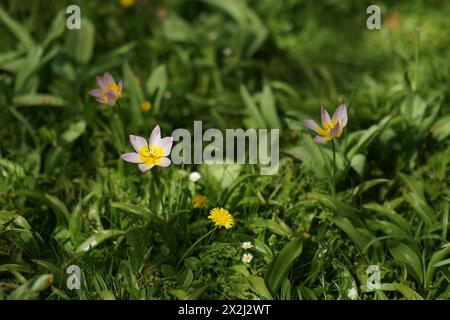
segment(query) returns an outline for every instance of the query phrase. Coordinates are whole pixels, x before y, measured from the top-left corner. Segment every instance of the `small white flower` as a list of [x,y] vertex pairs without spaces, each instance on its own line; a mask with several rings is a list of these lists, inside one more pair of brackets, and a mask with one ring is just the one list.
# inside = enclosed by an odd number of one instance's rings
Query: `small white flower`
[[233,54],[233,49],[231,47],[227,47],[223,49],[223,55],[225,56],[229,56]]
[[195,172],[191,172],[189,176],[189,180],[195,183],[196,182],[201,179],[201,174],[199,172],[193,171]]
[[251,242],[249,241],[245,242],[243,242],[240,247],[243,249],[249,249],[253,248],[253,246]]
[[242,258],[242,262],[246,263],[250,263],[252,261],[253,257],[253,255],[249,253],[244,253],[246,254],[243,254]]

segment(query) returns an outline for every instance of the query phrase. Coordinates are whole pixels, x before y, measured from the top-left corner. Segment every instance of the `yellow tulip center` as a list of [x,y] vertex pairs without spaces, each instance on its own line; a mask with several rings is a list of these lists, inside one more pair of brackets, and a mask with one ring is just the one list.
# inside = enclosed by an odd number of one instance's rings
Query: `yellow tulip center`
[[146,166],[157,165],[161,164],[162,159],[164,156],[164,148],[160,146],[153,145],[149,147],[147,146],[143,146],[139,151],[139,155],[140,161],[142,161]]
[[107,102],[107,93],[110,89],[111,90],[116,92],[116,97],[115,101],[122,97],[122,89],[116,84],[113,83],[109,85],[102,88],[102,93],[104,101],[105,102]]

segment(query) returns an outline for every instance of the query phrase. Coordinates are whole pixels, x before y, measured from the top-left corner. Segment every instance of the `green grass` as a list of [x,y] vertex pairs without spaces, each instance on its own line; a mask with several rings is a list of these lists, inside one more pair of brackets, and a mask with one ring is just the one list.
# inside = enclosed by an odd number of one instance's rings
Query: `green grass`
[[[83,20],[81,32],[65,29],[65,8],[74,1],[0,1],[0,299],[349,299],[349,289],[357,285],[358,299],[450,299],[449,199],[450,71],[449,4],[439,1],[416,1],[382,2],[382,30],[366,29],[366,9],[370,2],[330,0],[318,2],[294,0],[204,1],[139,1],[132,8],[122,8],[118,1],[79,1]],[[255,165],[179,165],[156,169],[164,187],[160,188],[151,172],[142,175],[135,165],[123,162],[118,156],[131,148],[124,137],[129,134],[148,135],[156,123],[161,126],[164,137],[177,128],[192,129],[194,120],[203,120],[203,128],[280,128],[280,170],[274,176],[261,176]],[[336,194],[332,196],[332,144],[315,144],[309,131],[303,125],[303,119],[319,119],[320,104],[332,110],[345,98],[350,120],[342,138],[336,141]],[[87,92],[96,87],[95,76],[107,71],[125,82],[121,118],[116,108],[98,104]],[[217,205],[228,209],[236,219],[235,228],[217,230],[192,246],[213,227],[207,213]],[[375,291],[360,290],[367,284],[367,266],[380,265],[382,287]],[[82,268],[82,290],[68,290],[66,268],[74,264]],[[254,259],[247,266],[241,262],[243,241],[252,241]],[[208,207],[194,210],[192,201],[197,194],[208,197]],[[201,171],[202,179],[194,184],[187,179],[190,171]],[[152,109],[144,114],[139,107],[142,101],[151,101]]]

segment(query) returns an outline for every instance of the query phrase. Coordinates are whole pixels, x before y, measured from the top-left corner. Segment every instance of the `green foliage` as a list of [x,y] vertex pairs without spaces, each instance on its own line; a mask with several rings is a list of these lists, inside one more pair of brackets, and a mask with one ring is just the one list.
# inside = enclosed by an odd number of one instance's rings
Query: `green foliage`
[[[123,8],[118,1],[82,1],[82,30],[67,30],[65,25],[67,1],[3,1],[0,5],[0,142],[0,299],[450,299],[449,190],[450,41],[443,30],[449,30],[449,3],[432,4],[416,1],[382,2],[382,30],[368,30],[363,19],[367,5],[358,1],[184,0],[180,1],[138,1],[132,8]],[[127,134],[148,136],[156,123],[167,137],[176,128],[191,129],[194,120],[203,120],[203,128],[257,128],[280,129],[280,169],[274,176],[261,176],[255,165],[174,165],[142,174],[136,167],[119,159],[121,153],[130,151]],[[320,104],[333,111],[344,98],[348,108],[349,121],[342,136],[336,140],[336,182],[332,180],[333,151],[330,143],[316,144],[302,120],[320,118]],[[108,71],[124,84],[120,107],[100,105],[87,93],[97,86],[95,76]],[[214,206],[228,209],[237,223],[232,229],[213,229],[208,213]],[[68,266],[77,265],[82,271],[81,290],[71,290],[66,286]],[[367,267],[373,265],[381,267],[381,286],[375,290],[367,290]],[[194,197],[202,194],[209,199],[204,208],[193,208]],[[187,178],[193,170],[203,175],[196,184]],[[244,252],[254,255],[250,263],[241,262]],[[141,103],[148,101],[152,107],[148,112],[141,112]],[[252,241],[252,249],[239,248],[243,241]]]

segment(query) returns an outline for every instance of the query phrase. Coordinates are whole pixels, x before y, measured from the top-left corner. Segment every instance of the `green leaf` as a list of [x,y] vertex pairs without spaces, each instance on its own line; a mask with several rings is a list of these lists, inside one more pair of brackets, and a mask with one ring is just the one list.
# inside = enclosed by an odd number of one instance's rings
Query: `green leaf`
[[435,213],[433,209],[427,205],[427,203],[416,194],[411,192],[407,192],[403,197],[418,214],[429,228],[430,227],[434,224],[437,223],[437,219]]
[[164,65],[160,65],[154,70],[147,81],[146,86],[147,93],[151,96],[155,96],[156,93],[155,103],[153,103],[155,112],[157,113],[159,111],[163,95],[166,89],[168,80],[166,66]]
[[86,123],[83,119],[78,121],[73,123],[72,122],[68,129],[63,132],[61,136],[61,139],[66,143],[71,143],[75,141],[77,139],[83,134],[84,134],[86,127]]
[[58,107],[62,107],[66,105],[66,102],[61,97],[48,94],[31,93],[27,94],[18,95],[13,98],[13,104],[19,106],[41,106]]
[[91,249],[94,248],[103,242],[109,239],[125,234],[125,232],[120,230],[101,230],[97,232],[97,233],[90,237],[86,240],[78,247],[76,251],[79,252],[86,252]]
[[353,242],[356,246],[359,252],[363,253],[366,246],[369,243],[370,239],[358,229],[354,227],[350,220],[344,217],[338,217],[334,218],[330,218],[331,221],[337,225],[340,229],[344,231],[347,235]]
[[432,284],[432,280],[437,268],[443,265],[447,264],[449,259],[445,260],[443,259],[446,258],[450,253],[450,244],[446,244],[443,248],[438,251],[434,252],[429,261],[426,273],[427,284],[429,285]]
[[315,193],[311,193],[310,196],[312,199],[317,200],[323,205],[328,208],[332,210],[339,216],[345,217],[349,218],[356,227],[364,227],[364,224],[355,211],[352,207],[345,203],[332,196],[321,194]]
[[253,224],[259,227],[265,227],[269,229],[273,232],[279,235],[284,236],[289,238],[294,236],[294,233],[292,229],[285,223],[280,219],[276,217],[274,220],[265,219],[261,218],[254,218],[249,221],[250,224]]
[[372,210],[376,212],[385,216],[409,234],[413,233],[412,232],[410,224],[400,215],[394,210],[387,208],[384,206],[374,203],[371,203],[363,205],[363,207],[369,210]]
[[269,291],[263,278],[262,278],[258,276],[248,276],[247,279],[249,282],[252,290],[257,294],[259,298],[267,300],[273,300],[273,298]]
[[360,138],[358,140],[355,146],[352,147],[347,153],[347,159],[351,159],[357,154],[362,153],[381,132],[386,126],[392,117],[393,116],[387,116],[381,120],[378,124],[372,126],[364,131]]
[[8,300],[33,300],[39,298],[39,293],[45,290],[50,286],[53,281],[53,275],[49,274],[44,275],[39,275],[34,277],[27,282],[23,285],[14,290],[8,298]]
[[65,19],[66,21],[66,14],[64,10],[63,10],[59,12],[58,13],[52,23],[46,36],[46,37],[43,42],[43,46],[46,47],[54,40],[61,36],[64,32],[66,27]]
[[250,116],[250,121],[255,124],[254,126],[256,129],[261,128],[267,128],[266,123],[263,117],[260,112],[258,107],[253,99],[250,95],[245,85],[241,85],[240,88],[240,92],[249,116]]
[[94,48],[95,40],[95,25],[86,17],[84,15],[82,20],[81,18],[81,29],[71,30],[68,34],[66,38],[66,53],[71,57],[77,62],[81,64],[86,64],[90,62],[92,58]]
[[401,242],[393,241],[388,243],[388,247],[389,251],[392,255],[397,261],[405,264],[413,277],[421,283],[423,283],[423,278],[422,265],[421,260],[414,250],[409,246]]
[[21,24],[8,15],[8,14],[0,5],[0,19],[3,23],[17,38],[25,47],[27,50],[31,49],[34,45],[34,43],[32,39],[29,34]]
[[57,198],[51,195],[35,191],[22,189],[22,190],[15,191],[17,195],[21,195],[30,198],[41,201],[51,207],[55,213],[56,217],[61,221],[58,221],[67,227],[70,215],[68,210],[65,204]]
[[140,108],[140,105],[145,99],[139,80],[135,75],[130,66],[128,62],[123,64],[123,69],[124,85],[128,94],[131,99],[131,105],[126,109],[130,110],[132,122],[134,126],[139,126],[142,124],[142,120]]
[[281,123],[279,119],[275,104],[275,99],[272,92],[271,87],[265,84],[262,93],[260,97],[260,103],[262,116],[270,129],[281,129]]
[[410,288],[402,284],[398,283],[392,283],[393,287],[398,291],[408,300],[423,300],[423,297],[418,294],[417,292]]
[[270,264],[264,276],[264,279],[270,291],[274,296],[278,291],[282,283],[285,279],[295,259],[299,257],[302,251],[302,240],[299,238],[295,238],[285,245],[285,247],[281,251],[278,256],[275,257]]

